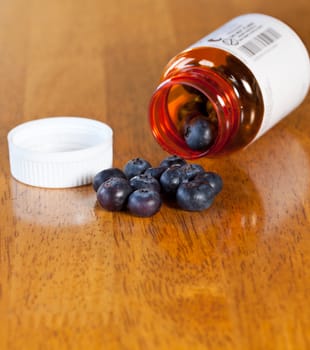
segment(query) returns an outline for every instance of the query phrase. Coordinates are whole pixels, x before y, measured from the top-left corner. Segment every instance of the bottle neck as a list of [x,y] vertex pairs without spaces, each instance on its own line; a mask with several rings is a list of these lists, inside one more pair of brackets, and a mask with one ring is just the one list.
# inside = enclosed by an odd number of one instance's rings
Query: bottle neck
[[[192,159],[207,156],[214,156],[225,152],[225,147],[238,130],[240,119],[240,109],[237,97],[232,86],[222,77],[216,72],[209,68],[194,67],[190,67],[176,72],[165,79],[158,87],[151,98],[149,116],[153,134],[158,143],[167,151],[172,154],[177,154],[188,159]],[[209,148],[201,150],[192,150],[186,143],[180,129],[180,109],[184,102],[189,103],[194,99],[194,95],[184,93],[184,87],[189,89],[193,88],[206,98],[211,103],[217,119],[217,134],[215,140]]]

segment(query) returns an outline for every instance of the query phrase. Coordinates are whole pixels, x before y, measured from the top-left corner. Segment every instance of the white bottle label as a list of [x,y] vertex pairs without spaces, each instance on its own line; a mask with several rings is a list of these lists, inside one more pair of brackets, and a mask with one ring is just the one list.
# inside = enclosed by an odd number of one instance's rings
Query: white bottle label
[[216,47],[226,51],[232,54],[241,60],[253,73],[260,87],[264,101],[264,107],[265,111],[262,125],[256,137],[257,138],[263,134],[300,104],[308,92],[310,81],[310,65],[308,53],[305,47],[300,39],[292,29],[282,22],[272,17],[260,14],[247,14],[236,18],[227,23],[215,31],[193,44],[190,48],[201,47]]

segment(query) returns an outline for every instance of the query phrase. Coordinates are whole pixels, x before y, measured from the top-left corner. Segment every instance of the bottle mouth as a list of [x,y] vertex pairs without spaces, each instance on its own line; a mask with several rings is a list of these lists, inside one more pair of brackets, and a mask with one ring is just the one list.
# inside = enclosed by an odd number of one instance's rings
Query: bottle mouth
[[[152,133],[159,144],[167,151],[172,154],[176,154],[188,159],[193,159],[205,156],[212,156],[224,152],[225,145],[228,141],[235,133],[239,125],[239,106],[235,94],[231,85],[217,73],[210,69],[198,68],[190,68],[162,82],[155,91],[150,102],[149,116]],[[202,147],[197,148],[188,143],[185,133],[188,121],[198,115],[207,121],[212,127],[212,138],[210,142]]]

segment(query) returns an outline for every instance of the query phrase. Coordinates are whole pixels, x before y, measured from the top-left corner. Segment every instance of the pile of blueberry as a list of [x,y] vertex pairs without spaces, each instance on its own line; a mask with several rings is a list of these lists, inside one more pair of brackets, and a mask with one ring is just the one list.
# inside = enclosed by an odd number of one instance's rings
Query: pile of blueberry
[[103,170],[96,175],[93,180],[93,187],[97,194],[97,200],[102,208],[111,211],[120,211],[126,208],[134,215],[144,217],[148,217],[153,215],[158,212],[162,204],[162,198],[164,197],[175,200],[179,207],[184,210],[193,211],[201,211],[209,208],[212,204],[216,195],[222,190],[223,185],[221,177],[217,174],[213,172],[207,172],[198,164],[187,163],[184,159],[175,155],[166,157],[157,167],[152,167],[150,163],[144,159],[140,158],[135,158],[127,162],[123,170],[116,168],[111,168]]

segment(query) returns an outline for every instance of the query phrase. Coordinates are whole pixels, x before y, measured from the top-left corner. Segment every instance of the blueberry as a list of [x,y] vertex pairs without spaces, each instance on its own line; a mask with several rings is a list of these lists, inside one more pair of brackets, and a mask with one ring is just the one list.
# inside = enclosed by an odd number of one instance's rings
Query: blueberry
[[130,193],[133,191],[127,179],[122,178],[118,177],[112,177],[107,180],[101,184],[97,191],[97,199],[100,205],[105,209],[111,211],[117,211],[122,210]]
[[[198,102],[205,102],[207,101],[207,97],[197,89],[189,85],[183,84],[182,87],[189,93],[193,95],[193,100],[191,101]],[[191,102],[190,100],[189,103]]]
[[180,167],[180,171],[182,172],[182,182],[185,181],[189,181],[199,174],[205,173],[204,168],[198,164],[195,164],[189,163]]
[[202,181],[206,181],[213,189],[216,196],[221,191],[223,187],[223,183],[222,179],[217,173],[211,172],[205,172],[201,174],[199,174],[194,178],[197,180]]
[[192,211],[200,211],[204,210],[208,208],[212,205],[214,198],[214,193],[213,189],[209,184],[202,182],[193,180],[193,181],[182,183],[178,188],[176,194],[176,200],[179,207],[185,210]]
[[159,179],[161,175],[161,174],[168,168],[164,166],[160,166],[158,167],[151,167],[145,170],[144,174],[149,175],[150,175],[158,180],[159,180]]
[[160,195],[157,191],[152,190],[144,188],[145,189],[139,189],[132,192],[128,199],[127,207],[131,213],[137,216],[144,217],[149,217],[153,215],[158,212],[160,208],[162,203]]
[[132,178],[132,177],[143,173],[147,168],[151,167],[151,165],[149,162],[142,158],[136,158],[129,160],[126,164],[124,168],[124,172],[128,179]]
[[199,115],[194,117],[185,125],[184,134],[184,138],[186,143],[191,149],[196,150],[201,150],[205,149],[211,145],[214,141],[217,133],[215,125],[209,121],[204,115]]
[[205,104],[204,102],[199,100],[197,96],[197,98],[186,103],[178,109],[178,118],[180,121],[185,120],[186,120],[191,117],[195,116],[204,112]]
[[145,188],[159,192],[160,192],[161,188],[159,183],[155,178],[150,175],[146,174],[142,174],[132,177],[129,181],[129,182],[131,186],[134,190],[142,188]]
[[112,177],[117,177],[126,178],[126,177],[123,171],[117,168],[109,168],[101,171],[96,174],[93,180],[93,187],[95,191],[97,191],[100,185],[107,180]]
[[162,187],[163,192],[167,194],[175,194],[177,189],[177,188],[182,181],[183,177],[183,174],[181,170],[181,166],[175,164],[166,169],[162,174],[160,178],[160,183]]
[[171,155],[162,160],[162,161],[159,166],[161,167],[165,167],[167,168],[171,166],[176,164],[178,165],[182,165],[186,164],[186,160],[179,156],[175,155]]
[[207,100],[205,106],[206,112],[208,115],[212,113],[213,112],[215,112],[214,108],[212,104],[209,100]]

